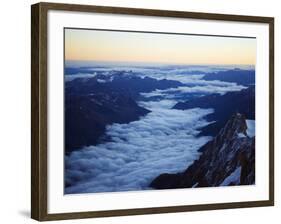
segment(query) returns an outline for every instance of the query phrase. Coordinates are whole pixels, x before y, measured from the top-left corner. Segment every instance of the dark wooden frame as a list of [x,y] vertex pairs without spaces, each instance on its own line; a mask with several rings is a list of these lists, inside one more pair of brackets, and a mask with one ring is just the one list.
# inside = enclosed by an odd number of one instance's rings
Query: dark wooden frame
[[[31,6],[31,26],[32,30],[31,35],[31,56],[32,60],[31,67],[31,133],[32,137],[31,144],[31,208],[31,218],[41,221],[65,219],[70,219],[117,216],[147,214],[164,213],[220,209],[250,207],[269,206],[274,206],[274,18],[270,17],[264,17],[217,14],[176,11],[169,11],[145,9],[111,7],[82,5],[47,3],[39,3]],[[269,110],[270,117],[269,122],[269,183],[269,200],[242,202],[179,206],[135,209],[100,211],[94,211],[70,213],[52,214],[48,214],[47,207],[47,124],[47,43],[47,14],[48,10],[58,10],[88,12],[108,13],[166,17],[203,19],[263,23],[269,24],[269,91],[270,89],[269,100],[270,103]]]

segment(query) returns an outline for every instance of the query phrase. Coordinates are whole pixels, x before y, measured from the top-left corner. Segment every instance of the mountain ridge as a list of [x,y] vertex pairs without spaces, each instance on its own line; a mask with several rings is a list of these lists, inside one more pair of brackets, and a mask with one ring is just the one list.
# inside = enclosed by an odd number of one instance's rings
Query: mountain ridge
[[247,129],[248,129],[245,117],[244,115],[237,113],[232,116],[214,139],[210,141],[199,149],[202,153],[198,160],[195,160],[193,164],[188,167],[182,172],[174,174],[165,173],[158,176],[151,182],[150,187],[157,189],[168,189],[181,188],[202,187],[221,186],[242,185],[249,185],[255,183],[255,137],[248,136]]
[[231,92],[227,92],[227,93],[223,95],[217,94],[211,94],[200,97],[195,98],[188,101],[177,103],[172,109],[179,109],[183,110],[188,109],[199,107],[200,108],[214,108],[214,113],[208,115],[204,118],[212,123],[200,129],[201,133],[198,135],[202,136],[207,135],[215,136],[219,131],[225,124],[231,115],[235,113],[240,113],[245,115],[247,119],[255,120],[255,86],[251,86],[247,88],[240,91]]
[[226,82],[233,82],[238,84],[247,86],[256,84],[255,83],[255,70],[249,70],[239,69],[238,68],[234,69],[225,71],[220,71],[218,72],[205,74],[203,78],[205,80],[218,80]]
[[128,123],[136,120],[150,112],[150,111],[138,105],[135,101],[140,98],[140,92],[149,92],[157,88],[162,89],[183,85],[179,82],[164,79],[162,80],[158,80],[146,77],[144,78],[126,76],[123,72],[119,72],[115,74],[114,78],[102,75],[98,75],[90,78],[78,78],[65,83],[65,149],[66,153],[76,150],[82,147],[96,144],[100,142],[106,131],[106,126],[115,123]]

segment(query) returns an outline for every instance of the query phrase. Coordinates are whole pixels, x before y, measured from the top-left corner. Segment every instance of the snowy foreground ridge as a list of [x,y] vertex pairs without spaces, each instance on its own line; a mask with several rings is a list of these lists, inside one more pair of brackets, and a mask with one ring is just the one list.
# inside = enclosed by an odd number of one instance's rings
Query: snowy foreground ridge
[[[255,183],[255,150],[254,121],[246,121],[245,117],[241,114],[237,113],[229,120],[225,126],[214,139],[203,146],[200,150],[203,152],[199,159],[197,160],[182,173],[172,174],[162,174],[153,180],[151,187],[158,189],[180,188],[193,187],[225,186],[236,185],[247,185]],[[241,134],[246,137],[241,138]]]

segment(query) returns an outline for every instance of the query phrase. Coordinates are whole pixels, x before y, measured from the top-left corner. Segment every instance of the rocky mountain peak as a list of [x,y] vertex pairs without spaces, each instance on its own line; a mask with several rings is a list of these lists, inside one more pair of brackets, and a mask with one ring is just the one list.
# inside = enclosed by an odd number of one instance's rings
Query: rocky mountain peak
[[197,160],[183,172],[175,174],[162,174],[153,180],[150,186],[157,189],[182,188],[199,187],[221,186],[236,185],[243,185],[254,184],[255,178],[255,137],[248,136],[247,131],[247,123],[244,115],[239,113],[235,113],[231,117],[220,131],[217,136],[199,149],[202,153],[198,160]]
[[238,134],[241,133],[245,135],[247,135],[247,131],[246,133],[247,128],[246,119],[244,115],[239,113],[235,113],[228,121],[224,127],[221,130],[218,135],[219,137],[224,138],[228,138],[226,139],[237,137]]

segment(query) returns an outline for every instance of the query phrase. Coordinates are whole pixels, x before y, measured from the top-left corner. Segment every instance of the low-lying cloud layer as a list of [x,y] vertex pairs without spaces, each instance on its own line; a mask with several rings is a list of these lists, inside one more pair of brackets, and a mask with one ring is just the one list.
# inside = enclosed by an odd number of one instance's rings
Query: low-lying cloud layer
[[[107,142],[94,146],[86,147],[78,151],[73,152],[65,158],[65,185],[66,183],[65,193],[83,193],[106,192],[137,190],[147,189],[150,182],[161,173],[174,173],[182,171],[190,164],[199,157],[198,149],[212,138],[207,136],[201,137],[197,137],[198,129],[209,124],[203,117],[206,115],[213,112],[213,109],[204,109],[196,108],[188,110],[181,110],[171,109],[179,100],[178,94],[183,98],[194,93],[205,95],[205,94],[216,93],[223,94],[230,91],[238,91],[246,87],[237,84],[215,80],[209,81],[202,79],[204,73],[214,71],[218,68],[206,67],[185,67],[177,68],[175,67],[159,69],[155,68],[131,67],[128,66],[128,70],[134,71],[134,75],[142,77],[146,76],[157,79],[162,79],[177,80],[187,85],[185,86],[156,91],[141,94],[150,101],[137,102],[139,105],[153,111],[137,121],[131,122],[127,124],[114,124],[107,127],[106,135],[108,138]],[[125,68],[99,67],[98,70],[102,70],[103,74],[111,75],[116,70],[122,70]],[[95,69],[93,69],[93,74],[89,74],[93,77]],[[88,77],[88,74],[79,75]],[[196,70],[196,74],[191,73]],[[155,97],[154,100],[149,97]]]
[[224,94],[227,92],[234,91],[239,91],[246,88],[245,86],[239,85],[235,83],[227,82],[216,80],[207,81],[202,79],[203,76],[199,75],[190,75],[183,78],[180,76],[175,76],[177,80],[182,82],[183,83],[188,84],[188,86],[181,86],[176,88],[172,88],[161,90],[158,89],[154,91],[147,93],[143,93],[141,94],[145,97],[150,97],[161,96],[167,98],[169,98],[175,94],[190,93],[211,94],[213,93]]
[[183,111],[167,109],[174,105],[173,101],[164,100],[157,103],[143,102],[143,104],[153,111],[143,118],[128,124],[113,124],[107,128],[107,134],[111,139],[111,141],[95,146],[86,147],[82,150],[74,152],[66,158],[66,184],[71,186],[65,189],[66,193],[110,192],[147,189],[149,184],[157,175],[167,172],[172,173],[182,171],[189,164],[193,162],[199,155],[198,149],[210,139],[210,137],[195,137],[198,133],[197,128],[204,126],[208,124],[202,117],[212,112],[212,109],[201,109],[197,108]]
[[[191,79],[198,76],[200,80],[205,74],[210,73],[229,70],[238,68],[241,69],[254,69],[254,66],[242,65],[218,65],[214,66],[208,65],[175,65],[153,64],[145,64],[133,65],[129,63],[113,63],[115,64],[107,63],[96,62],[76,61],[66,61],[66,79],[68,82],[68,77],[71,81],[75,78],[83,77],[84,71],[88,77],[97,73],[102,74],[108,76],[115,75],[116,71],[123,71],[124,73],[133,71],[135,76],[144,77],[148,76],[157,80],[166,79],[179,81],[186,84],[190,83]],[[76,74],[67,73],[67,69],[72,69],[70,68],[75,68]],[[81,71],[81,73],[78,72]]]

